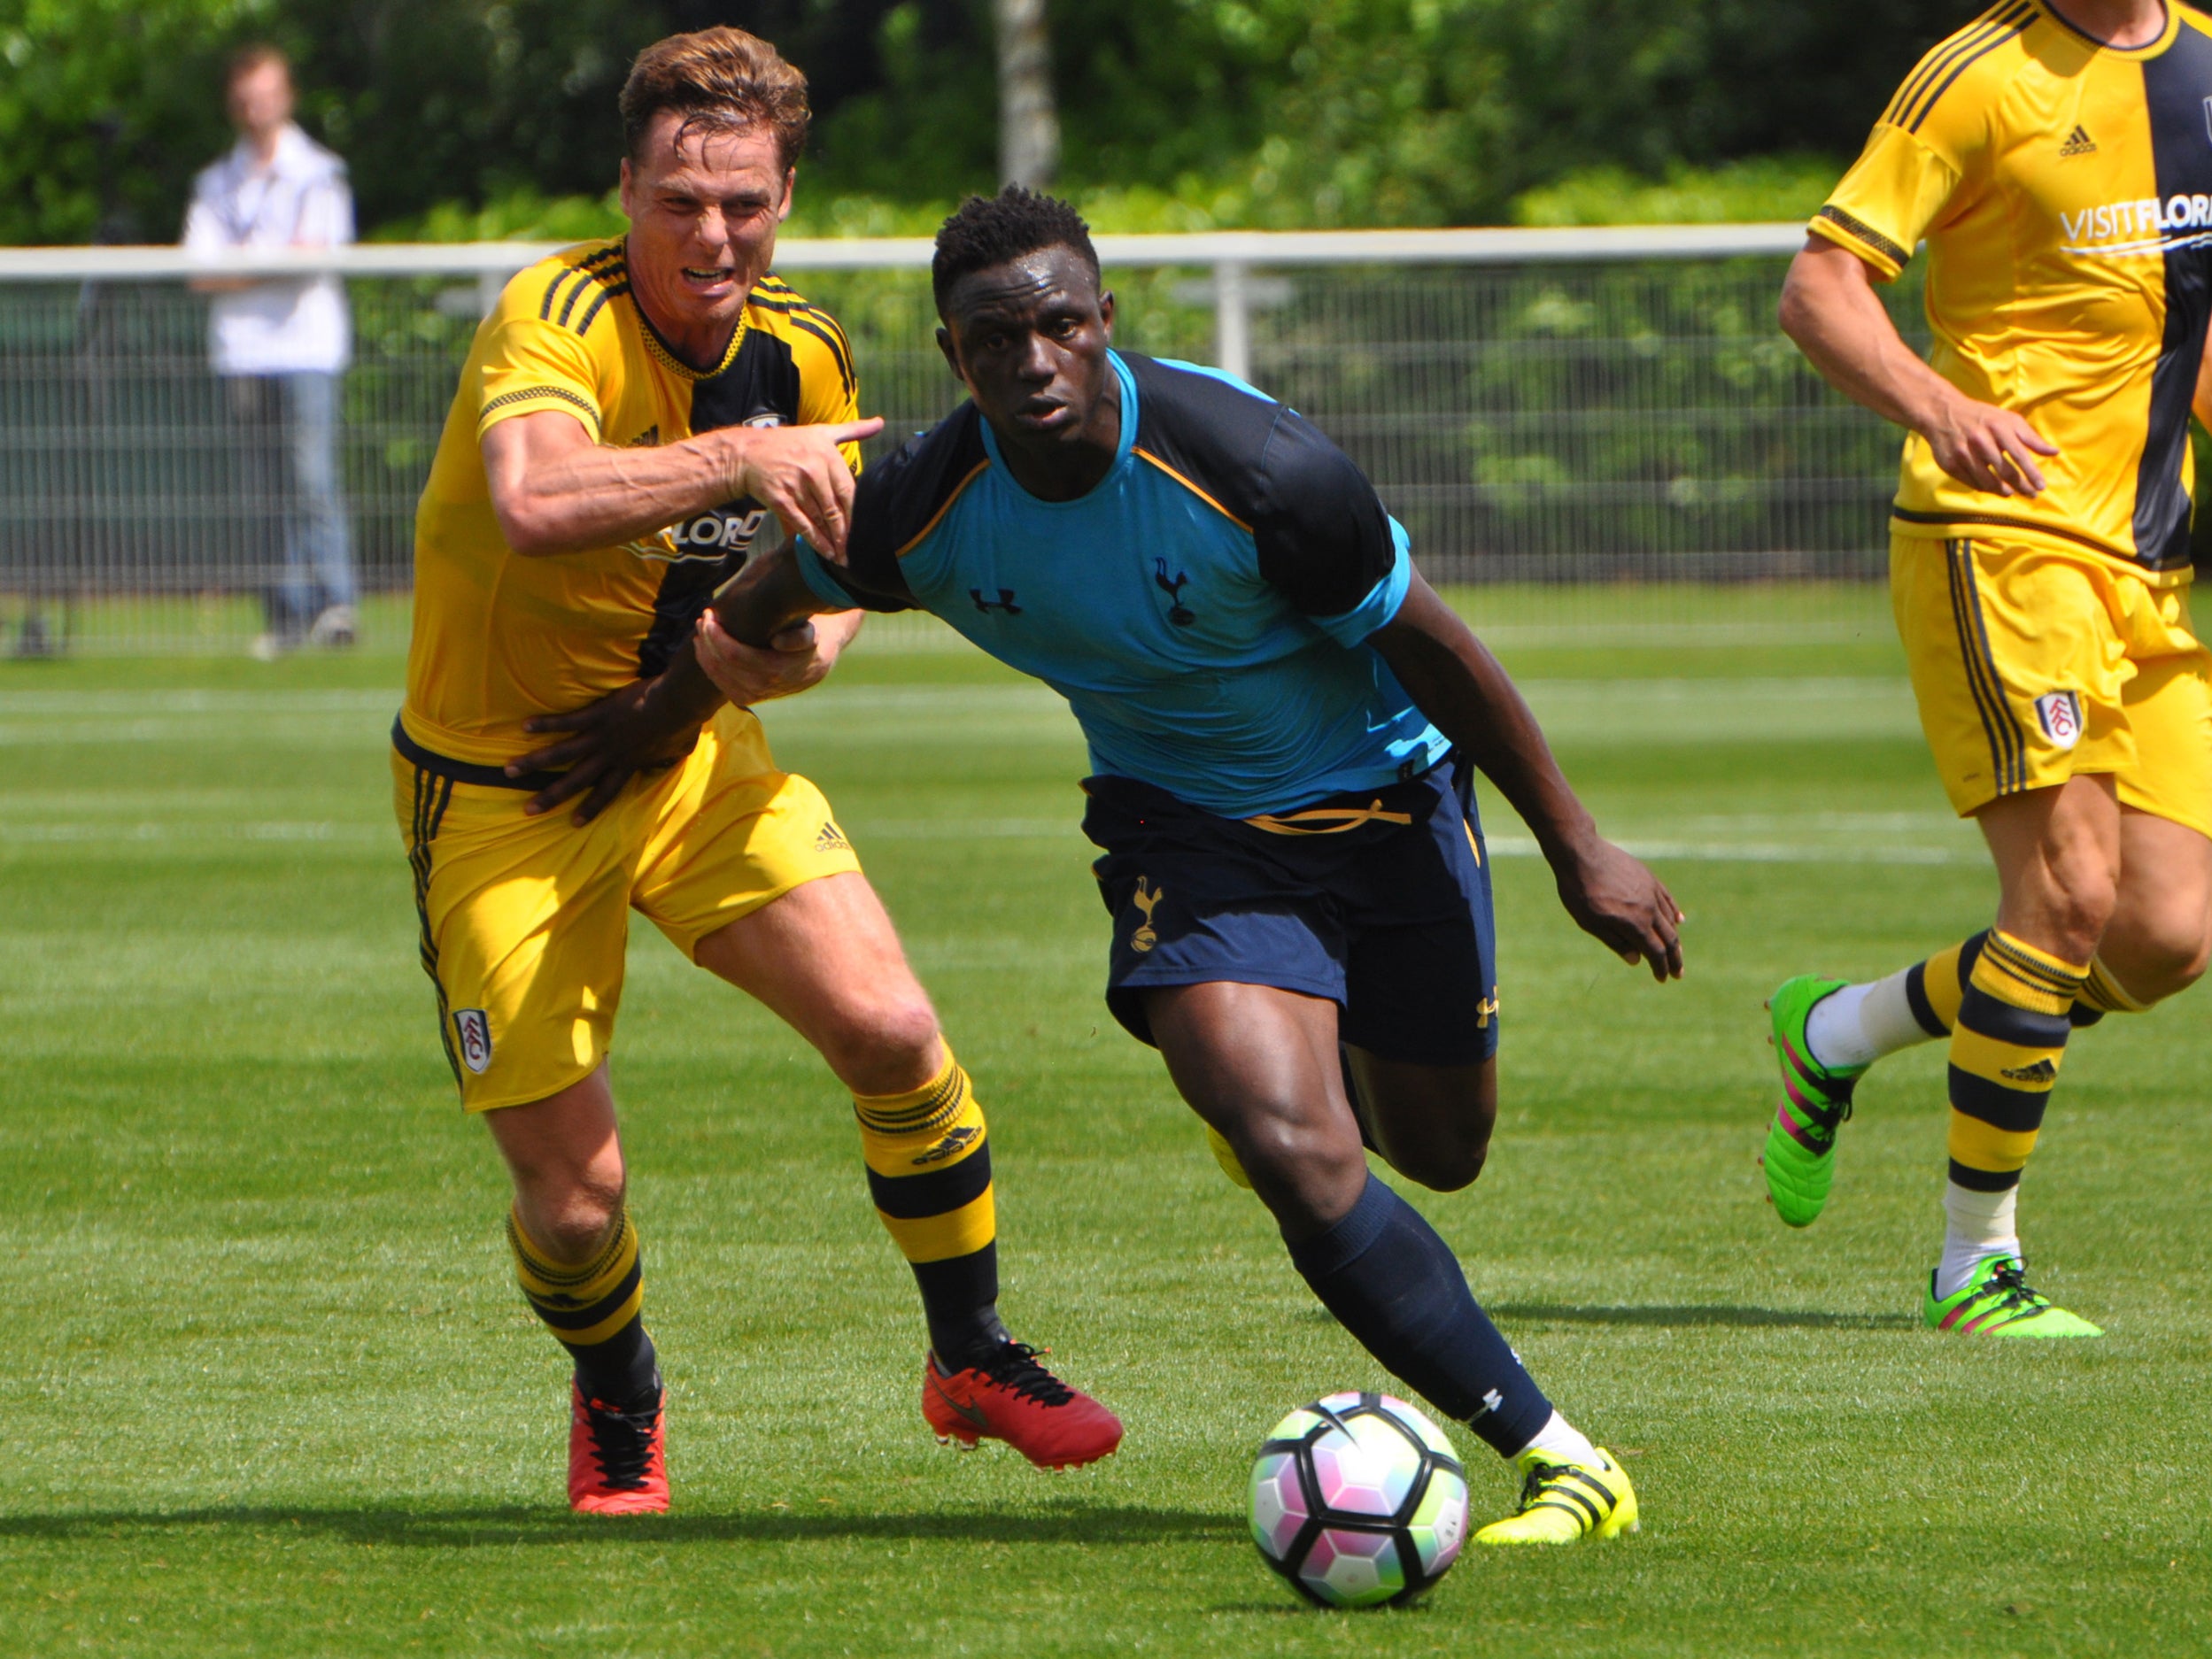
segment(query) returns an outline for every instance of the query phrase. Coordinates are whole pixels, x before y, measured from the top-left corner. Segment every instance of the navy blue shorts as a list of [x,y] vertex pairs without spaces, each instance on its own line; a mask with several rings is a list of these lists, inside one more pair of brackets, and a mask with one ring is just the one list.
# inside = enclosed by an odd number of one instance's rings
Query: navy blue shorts
[[1107,1000],[1115,1017],[1141,1041],[1153,1042],[1143,1005],[1146,989],[1215,982],[1263,984],[1335,1001],[1342,1040],[1384,1058],[1416,1064],[1468,1065],[1489,1058],[1497,1048],[1495,933],[1488,863],[1468,784],[1449,760],[1414,780],[1314,802],[1295,811],[1249,821],[1219,818],[1149,784],[1111,775],[1087,778],[1086,834],[1105,852],[1093,867],[1114,922]]

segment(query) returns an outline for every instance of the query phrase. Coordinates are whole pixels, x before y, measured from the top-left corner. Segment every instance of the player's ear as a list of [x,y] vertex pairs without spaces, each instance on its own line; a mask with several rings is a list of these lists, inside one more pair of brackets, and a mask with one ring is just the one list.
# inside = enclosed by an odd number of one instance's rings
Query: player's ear
[[624,216],[634,221],[636,215],[632,208],[633,173],[630,158],[626,154],[620,162],[618,199]]
[[1115,316],[1115,297],[1111,290],[1101,290],[1099,301],[1099,310],[1104,331],[1110,339]]
[[940,325],[936,331],[936,343],[955,377],[964,384],[966,381],[955,337],[948,327]]
[[777,214],[778,224],[787,220],[793,207],[794,197],[796,171],[795,167],[787,168],[784,181],[784,195]]

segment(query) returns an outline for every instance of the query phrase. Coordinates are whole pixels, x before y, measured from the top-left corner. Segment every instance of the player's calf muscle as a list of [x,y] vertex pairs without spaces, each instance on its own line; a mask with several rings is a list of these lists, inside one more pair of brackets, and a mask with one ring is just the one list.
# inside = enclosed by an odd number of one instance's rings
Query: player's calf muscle
[[1394,1170],[1431,1190],[1453,1192],[1473,1184],[1484,1169],[1497,1114],[1496,1060],[1475,1066],[1429,1066],[1385,1061],[1354,1050],[1352,1066],[1379,1150]]
[[1444,1192],[1461,1191],[1479,1179],[1487,1161],[1488,1137],[1403,1146],[1385,1131],[1381,1137],[1383,1156],[1394,1170],[1429,1190]]
[[2097,956],[2130,997],[2146,1004],[2160,1002],[2187,988],[2204,974],[2212,951],[2212,936],[2204,915],[2185,908],[2151,906],[2140,910],[2123,908],[2106,930],[2098,947]]
[[2212,840],[2181,824],[2146,814],[2131,811],[2123,820],[2122,868],[2115,913],[2098,947],[2100,961],[2129,997],[2146,1005],[2159,1002],[2187,988],[2203,975],[2212,956]]

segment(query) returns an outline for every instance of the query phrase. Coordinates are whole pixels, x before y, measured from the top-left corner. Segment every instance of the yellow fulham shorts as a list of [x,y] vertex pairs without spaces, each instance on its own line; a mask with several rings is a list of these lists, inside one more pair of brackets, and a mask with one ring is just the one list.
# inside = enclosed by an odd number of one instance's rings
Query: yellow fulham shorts
[[532,819],[522,813],[530,791],[460,780],[483,769],[394,750],[395,808],[413,871],[423,964],[437,988],[442,1039],[468,1111],[478,1112],[543,1100],[589,1075],[607,1053],[623,982],[630,910],[641,912],[690,958],[703,938],[808,881],[860,868],[823,794],[808,780],[776,770],[757,719],[747,711],[724,708],[686,759],[658,775],[635,779],[606,813],[579,830],[565,809]]
[[2077,774],[2113,775],[2121,803],[2212,836],[2212,656],[2190,630],[2187,584],[2159,588],[2114,562],[2021,536],[1944,540],[1893,535],[1891,564],[1893,605],[1925,733],[1953,808],[1968,816],[2000,797],[2057,784]]

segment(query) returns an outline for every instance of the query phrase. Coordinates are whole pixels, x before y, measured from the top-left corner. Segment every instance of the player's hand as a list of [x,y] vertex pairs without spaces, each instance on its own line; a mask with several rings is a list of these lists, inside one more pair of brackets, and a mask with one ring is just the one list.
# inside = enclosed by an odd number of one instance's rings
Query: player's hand
[[1686,917],[1662,883],[1642,862],[1614,845],[1593,837],[1590,845],[1560,862],[1556,870],[1561,900],[1576,923],[1632,965],[1643,960],[1660,982],[1682,976],[1683,962],[1678,930]]
[[833,562],[843,563],[855,477],[838,446],[871,437],[881,430],[885,422],[878,417],[846,422],[782,427],[721,428],[729,467],[727,488],[732,499],[749,496],[774,512],[788,533],[804,536],[814,548]]
[[576,711],[532,718],[524,729],[533,734],[566,733],[568,737],[510,761],[505,768],[510,777],[551,769],[561,775],[526,803],[525,814],[533,816],[547,813],[580,796],[584,798],[570,820],[581,828],[604,811],[640,769],[683,758],[696,743],[700,725],[695,719],[679,719],[652,695],[659,681],[641,679]]
[[803,691],[826,676],[858,626],[861,613],[840,613],[812,621],[801,620],[776,635],[766,650],[746,645],[723,629],[711,606],[702,613],[698,626],[694,653],[703,671],[731,702],[742,707]]
[[1961,397],[1952,399],[1922,429],[1937,463],[1948,475],[1976,490],[2001,496],[2035,497],[2046,488],[2046,480],[2034,458],[2055,456],[2061,452],[2019,414]]

